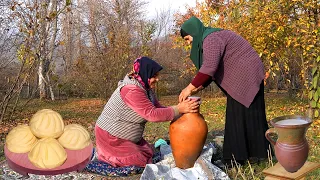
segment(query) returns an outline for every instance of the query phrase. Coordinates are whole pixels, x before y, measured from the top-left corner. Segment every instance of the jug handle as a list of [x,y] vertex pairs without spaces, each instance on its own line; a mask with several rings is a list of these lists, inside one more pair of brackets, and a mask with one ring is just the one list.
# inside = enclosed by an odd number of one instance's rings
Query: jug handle
[[265,136],[270,143],[274,146],[275,146],[276,142],[268,135],[272,134],[276,134],[275,128],[271,128],[267,130],[265,134]]

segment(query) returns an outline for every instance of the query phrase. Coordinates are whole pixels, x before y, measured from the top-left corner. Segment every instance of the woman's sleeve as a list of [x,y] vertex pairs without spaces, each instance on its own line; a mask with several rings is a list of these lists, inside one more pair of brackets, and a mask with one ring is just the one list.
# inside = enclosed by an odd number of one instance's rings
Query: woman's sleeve
[[204,74],[200,72],[199,71],[193,80],[192,80],[191,84],[197,88],[201,86],[203,87],[207,87],[212,81],[214,79],[210,76],[206,74]]
[[169,121],[173,120],[176,115],[177,111],[174,107],[156,108],[152,103],[147,97],[145,93],[140,87],[133,85],[126,85],[120,90],[121,97],[125,103],[126,104],[143,118],[151,122],[160,122]]
[[214,77],[215,73],[218,68],[220,61],[224,52],[225,46],[221,38],[213,33],[212,33],[205,38],[203,42],[203,63],[199,71],[200,72],[209,76]]

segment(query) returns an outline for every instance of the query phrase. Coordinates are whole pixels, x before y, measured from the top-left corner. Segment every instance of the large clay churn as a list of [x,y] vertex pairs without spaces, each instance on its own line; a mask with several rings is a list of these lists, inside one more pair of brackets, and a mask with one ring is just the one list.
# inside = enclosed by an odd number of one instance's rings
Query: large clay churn
[[[276,157],[279,163],[283,166],[285,170],[292,173],[297,171],[303,166],[306,161],[308,156],[309,148],[307,140],[305,135],[308,128],[312,122],[310,118],[301,116],[293,115],[283,116],[275,118],[270,121],[273,127],[267,130],[265,134],[267,138],[274,147]],[[275,142],[270,136],[272,134],[277,134],[278,138]]]
[[[171,122],[169,130],[170,140],[172,151],[176,166],[182,169],[185,169],[193,167],[197,159],[201,153],[204,146],[208,131],[207,123],[205,121],[203,117],[200,113],[186,113],[176,120]],[[196,99],[200,102],[200,97],[190,97],[188,98]]]

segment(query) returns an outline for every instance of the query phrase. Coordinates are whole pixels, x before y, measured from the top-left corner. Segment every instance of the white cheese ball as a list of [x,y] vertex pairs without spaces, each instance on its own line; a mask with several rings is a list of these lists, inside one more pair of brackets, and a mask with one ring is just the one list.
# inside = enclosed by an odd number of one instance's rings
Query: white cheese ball
[[89,132],[82,126],[78,124],[72,124],[65,126],[65,128],[63,134],[59,137],[58,141],[59,141],[61,145],[67,149],[74,150],[78,150],[82,149],[86,147],[91,143],[90,136]]
[[27,125],[18,125],[18,126],[14,128],[10,131],[6,137],[6,146],[8,149],[10,151],[14,153],[24,153],[29,152],[38,140],[37,139],[33,134],[31,131],[30,127]]
[[50,109],[44,109],[35,113],[31,119],[29,123],[32,132],[36,137],[41,138],[48,137],[57,138],[63,133],[64,127],[64,123],[62,118],[60,114]]
[[50,169],[55,168],[60,166],[64,163],[67,158],[67,154],[65,150],[59,143],[56,139],[52,138],[43,138],[38,141],[28,154],[28,157],[31,163],[35,166],[39,168],[46,169]]

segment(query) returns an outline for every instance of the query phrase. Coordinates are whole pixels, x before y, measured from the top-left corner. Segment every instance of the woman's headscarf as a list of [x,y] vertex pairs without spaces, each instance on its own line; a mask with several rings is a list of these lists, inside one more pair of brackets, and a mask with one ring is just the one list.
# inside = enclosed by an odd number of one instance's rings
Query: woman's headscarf
[[223,29],[217,28],[205,27],[201,21],[197,18],[193,16],[182,24],[181,29],[183,33],[181,33],[182,36],[186,34],[191,35],[193,38],[192,46],[191,51],[190,57],[197,69],[200,69],[201,66],[203,61],[202,56],[203,48],[203,41],[210,33],[222,30]]
[[133,68],[133,73],[131,73],[134,77],[136,79],[144,86],[146,90],[150,89],[149,82],[150,79],[157,73],[163,69],[162,66],[153,60],[147,57],[140,57],[134,61]]

